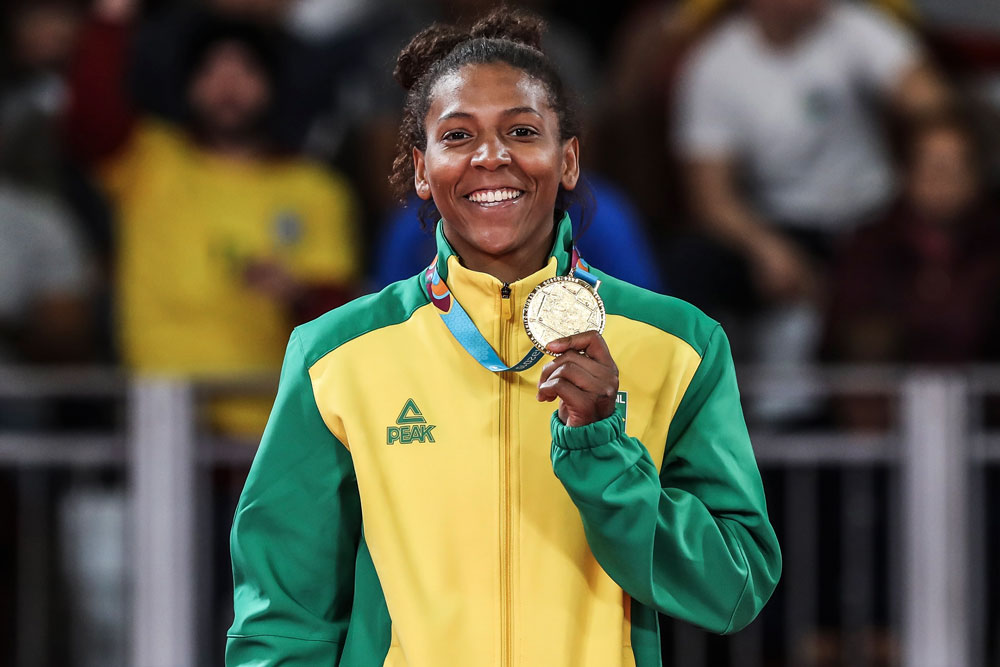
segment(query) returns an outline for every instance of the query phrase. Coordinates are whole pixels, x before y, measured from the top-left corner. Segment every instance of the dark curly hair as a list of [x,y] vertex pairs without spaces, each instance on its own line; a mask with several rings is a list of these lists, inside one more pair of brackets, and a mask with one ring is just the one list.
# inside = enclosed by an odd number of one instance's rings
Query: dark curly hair
[[[581,134],[575,107],[554,65],[542,50],[541,41],[546,28],[545,22],[534,13],[501,6],[479,20],[466,32],[454,26],[436,23],[414,36],[398,56],[393,76],[408,93],[406,99],[390,181],[395,195],[403,202],[413,187],[414,173],[411,150],[415,147],[425,151],[427,140],[424,122],[430,106],[430,91],[440,78],[470,64],[503,63],[523,71],[543,85],[549,96],[549,104],[557,114],[561,141]],[[431,201],[420,210],[420,220],[426,224],[437,217]],[[560,185],[557,208],[565,208],[567,194]]]

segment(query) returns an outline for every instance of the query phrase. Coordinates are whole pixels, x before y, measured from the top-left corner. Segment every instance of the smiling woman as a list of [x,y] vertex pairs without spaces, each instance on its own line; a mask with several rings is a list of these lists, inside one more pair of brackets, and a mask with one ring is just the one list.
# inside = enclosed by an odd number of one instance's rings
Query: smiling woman
[[414,183],[419,197],[433,201],[444,222],[444,233],[468,268],[493,274],[506,282],[513,282],[542,266],[552,245],[555,227],[552,223],[554,203],[560,187],[572,191],[579,177],[579,149],[576,137],[561,140],[557,115],[550,106],[546,87],[526,72],[505,64],[470,64],[439,78],[429,93],[432,100],[427,113],[427,139],[425,148],[413,147]]
[[[403,197],[412,189],[438,211],[437,256],[425,271],[299,327],[292,334],[273,411],[237,510],[232,535],[236,617],[227,644],[228,665],[511,665],[660,667],[657,613],[669,614],[717,632],[735,632],[753,619],[776,586],[781,560],[741,410],[729,344],[719,325],[688,304],[635,287],[587,265],[572,243],[572,223],[559,203],[579,180],[579,132],[559,78],[540,46],[542,23],[534,16],[503,9],[466,31],[435,25],[415,37],[399,56],[395,77],[409,91],[392,180]],[[543,351],[555,357],[540,368]]]
[[[414,186],[420,199],[431,202],[446,225],[446,235],[468,266],[510,281],[523,277],[511,272],[513,266],[541,267],[552,244],[552,214],[558,194],[575,189],[579,176],[579,129],[574,111],[557,72],[541,51],[542,25],[534,16],[517,13],[494,13],[477,24],[469,34],[448,26],[434,25],[415,37],[401,55],[394,76],[409,91],[391,181],[402,199]],[[476,214],[492,216],[476,225]],[[487,257],[478,252],[478,247],[491,248]]]

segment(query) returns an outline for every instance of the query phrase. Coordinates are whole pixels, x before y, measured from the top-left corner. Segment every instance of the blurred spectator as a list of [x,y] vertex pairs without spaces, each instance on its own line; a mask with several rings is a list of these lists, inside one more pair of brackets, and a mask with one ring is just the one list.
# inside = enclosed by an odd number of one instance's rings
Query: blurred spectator
[[107,208],[85,174],[65,157],[58,128],[68,100],[67,77],[81,22],[80,4],[69,0],[17,0],[3,11],[5,39],[2,44],[5,67],[0,85],[0,126],[3,136],[0,142],[0,173],[7,184],[29,189],[36,196],[63,204],[73,214],[65,219],[85,246],[93,267],[90,303],[94,311],[90,318],[94,323],[94,353],[87,358],[106,360],[111,358],[109,271],[110,259],[110,219]]
[[[945,106],[948,95],[909,34],[870,7],[832,0],[750,0],[745,9],[724,23],[697,49],[687,67],[680,100],[677,135],[680,151],[689,163],[687,184],[694,212],[714,241],[708,245],[691,244],[687,261],[694,274],[676,282],[703,290],[680,295],[721,316],[726,309],[744,308],[752,314],[749,358],[764,363],[802,363],[814,360],[820,329],[818,302],[822,297],[825,272],[835,243],[888,202],[894,185],[872,97],[904,117],[931,112]],[[811,400],[796,387],[789,387],[789,395],[756,407],[760,416],[796,420],[812,410]]]
[[671,132],[671,119],[664,120],[664,109],[672,107],[677,71],[685,53],[705,23],[700,2],[639,3],[618,28],[612,41],[606,92],[599,97],[594,114],[595,128],[585,145],[586,149],[581,157],[588,169],[597,171],[621,186],[651,226],[651,231],[656,238],[674,232],[684,219],[678,164],[674,152],[664,150]]
[[[204,0],[188,3],[169,3],[137,27],[127,77],[137,109],[176,122],[184,122],[186,113],[183,46],[195,38],[205,25],[223,16],[253,22],[274,43],[274,102],[262,129],[281,149],[306,153],[343,169],[357,185],[362,217],[378,220],[390,201],[386,181],[394,153],[401,94],[391,76],[394,59],[404,41],[423,25],[413,18],[424,11],[423,6],[398,0],[370,0],[365,3],[302,2],[298,0]],[[361,246],[370,245],[373,226],[362,226]]]
[[131,47],[126,75],[133,101],[140,112],[153,114],[174,122],[185,122],[187,111],[185,91],[187,87],[186,48],[210,24],[222,18],[253,24],[273,45],[273,92],[270,112],[262,128],[276,145],[282,149],[295,151],[301,148],[316,116],[325,109],[334,77],[350,55],[327,47],[325,43],[303,41],[284,28],[290,21],[292,10],[298,3],[293,0],[201,0],[193,3],[170,3],[138,25]]
[[[662,291],[662,284],[656,260],[644,231],[644,225],[629,201],[620,191],[602,179],[587,176],[586,181],[594,201],[572,201],[566,206],[576,232],[574,239],[583,257],[596,268],[649,290]],[[392,282],[416,275],[428,265],[434,256],[433,226],[424,226],[420,219],[421,202],[414,194],[404,207],[399,207],[383,227],[384,237],[376,246],[380,250],[373,267],[374,288],[380,289]]]
[[[737,0],[668,0],[663,2],[637,3],[617,27],[612,40],[607,79],[608,91],[601,98],[596,112],[598,128],[593,134],[584,157],[589,168],[599,170],[624,188],[647,220],[652,221],[665,236],[684,230],[689,220],[681,187],[682,169],[673,150],[664,151],[674,133],[672,116],[664,123],[664,108],[673,108],[678,76],[686,54],[710,29],[741,6]],[[910,0],[871,0],[873,4],[908,22],[916,19]]]
[[950,17],[946,23],[924,24],[924,35],[935,57],[961,92],[964,112],[975,125],[977,137],[983,144],[993,149],[986,151],[984,167],[987,187],[1000,191],[1000,134],[1000,10],[992,21],[977,21],[973,3],[955,5],[955,16]]
[[[275,56],[265,34],[248,23],[221,21],[205,24],[184,49],[188,124],[180,128],[134,114],[122,88],[132,1],[102,0],[84,32],[74,73],[67,134],[75,153],[94,164],[118,212],[117,282],[119,339],[125,361],[137,371],[201,376],[277,370],[291,326],[345,301],[357,279],[358,261],[354,239],[353,196],[348,184],[317,166],[273,152],[263,127],[274,93]],[[269,401],[221,401],[212,412],[214,424],[228,433],[258,434],[267,416]]]
[[34,188],[54,192],[60,190],[61,162],[55,119],[63,109],[66,96],[65,72],[73,50],[79,23],[79,11],[67,0],[41,0],[37,2],[17,2],[6,12],[7,26],[4,48],[7,66],[3,83],[0,123],[4,129],[4,140],[0,156],[0,168],[6,175]]
[[70,215],[55,201],[44,195],[33,193],[11,183],[0,181],[0,362],[77,362],[90,359],[93,352],[92,327],[89,299],[92,293],[91,274],[86,250],[74,230]]
[[1000,211],[984,198],[977,142],[967,126],[952,118],[939,118],[921,123],[910,136],[904,151],[905,186],[900,200],[883,219],[860,229],[843,252],[838,265],[827,325],[826,355],[834,362],[889,362],[945,364],[997,360],[1000,344]]
[[[357,184],[367,219],[382,221],[394,204],[387,180],[395,153],[403,91],[392,78],[395,57],[406,40],[427,23],[425,3],[409,3],[396,0],[380,0],[368,4],[364,13],[354,17],[355,21],[350,30],[341,30],[327,36],[325,40],[311,42],[314,48],[321,46],[327,54],[326,60],[334,71],[321,91],[325,96],[321,112],[313,119],[303,145],[307,153],[335,164],[349,173]],[[374,225],[365,227],[364,233],[374,235],[377,230]],[[374,237],[365,239],[369,248],[375,248]]]
[[[727,10],[735,8],[740,4],[737,0],[682,0],[674,4],[677,10],[678,18],[693,27],[704,24],[709,22]],[[900,19],[908,21],[916,20],[916,13],[911,0],[869,0],[871,4]]]
[[44,0],[36,3],[16,3],[4,11],[7,21],[4,48],[6,70],[0,94],[0,284],[0,362],[78,362],[94,358],[92,303],[94,275],[90,250],[80,236],[76,220],[57,199],[59,175],[59,152],[54,130],[56,114],[61,110],[65,94],[63,75],[74,41],[78,20],[76,9],[66,2]]

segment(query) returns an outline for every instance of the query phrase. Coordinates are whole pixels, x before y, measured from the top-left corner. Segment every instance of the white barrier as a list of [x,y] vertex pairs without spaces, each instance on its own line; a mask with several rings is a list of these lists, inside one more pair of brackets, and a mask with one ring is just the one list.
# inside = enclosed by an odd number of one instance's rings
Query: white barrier
[[130,488],[133,513],[131,549],[133,570],[132,634],[131,651],[133,665],[145,667],[184,667],[195,664],[195,635],[194,630],[196,586],[193,545],[195,538],[195,420],[193,390],[189,383],[177,380],[139,377],[132,381],[129,399],[130,411]]
[[[969,403],[986,391],[1000,392],[1000,373],[981,370],[969,373],[906,372],[899,369],[810,371],[809,380],[823,392],[885,392],[898,397],[899,428],[885,434],[866,435],[839,433],[777,435],[753,431],[753,441],[762,470],[786,470],[784,513],[785,655],[794,665],[801,638],[815,621],[820,602],[814,574],[819,530],[813,517],[819,499],[815,473],[823,465],[845,470],[843,544],[839,556],[847,584],[839,602],[845,632],[861,629],[871,616],[873,469],[879,466],[899,471],[898,485],[890,488],[890,530],[899,529],[901,540],[890,548],[889,589],[899,608],[892,622],[901,632],[904,667],[985,667],[986,639],[983,590],[969,585],[981,579],[986,568],[982,540],[970,539],[970,532],[980,519],[970,483],[969,468],[1000,462],[1000,442],[985,436]],[[178,379],[120,378],[113,374],[33,373],[0,368],[0,397],[87,393],[124,396],[129,425],[124,435],[0,434],[0,465],[39,468],[57,465],[77,467],[126,465],[129,484],[131,589],[129,654],[135,667],[194,667],[208,644],[195,628],[204,581],[197,568],[197,543],[226,536],[197,536],[196,471],[207,462],[244,466],[252,455],[252,447],[227,445],[196,435],[195,405],[202,387]],[[26,623],[42,623],[44,614],[26,607],[18,632],[19,665],[44,664],[44,632]],[[674,663],[699,666],[708,660],[704,636],[682,627],[674,632]],[[730,665],[760,665],[762,636],[753,626],[730,640]],[[766,370],[742,375],[744,393],[764,392],[783,381],[782,373]],[[258,380],[208,388],[214,392],[274,386]],[[848,664],[865,664],[855,645],[847,647]],[[25,567],[30,580],[41,586],[39,568]]]
[[903,456],[904,560],[903,618],[904,664],[908,667],[967,667],[969,663],[967,512],[968,421],[967,416],[968,393],[965,382],[958,376],[916,374],[905,384],[903,395],[903,442],[907,450]]

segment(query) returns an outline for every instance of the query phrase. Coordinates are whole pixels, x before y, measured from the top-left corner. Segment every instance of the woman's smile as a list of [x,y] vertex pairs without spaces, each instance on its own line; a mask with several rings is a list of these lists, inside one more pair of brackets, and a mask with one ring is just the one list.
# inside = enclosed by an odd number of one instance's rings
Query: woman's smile
[[494,187],[478,189],[466,195],[465,198],[471,202],[483,208],[494,208],[504,205],[512,205],[518,202],[524,194],[523,190],[505,187]]

